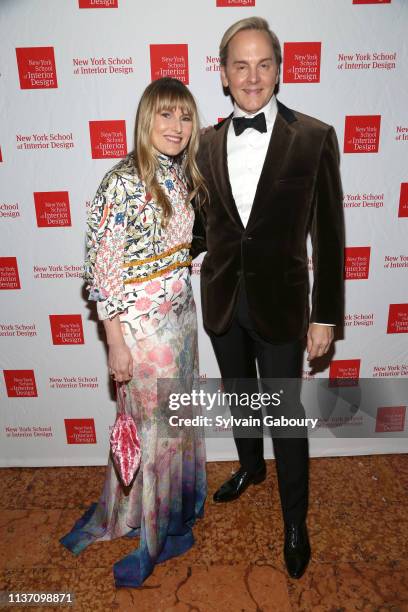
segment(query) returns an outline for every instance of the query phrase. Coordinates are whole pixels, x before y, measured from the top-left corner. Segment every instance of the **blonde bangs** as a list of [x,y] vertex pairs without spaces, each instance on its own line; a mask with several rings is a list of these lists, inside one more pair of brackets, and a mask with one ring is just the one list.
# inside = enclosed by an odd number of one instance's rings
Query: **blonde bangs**
[[[194,125],[196,122],[197,111],[195,102],[192,96],[184,94],[183,92],[171,90],[166,90],[162,96],[157,97],[154,106],[154,113],[160,113],[164,111],[173,111],[180,109],[183,114],[192,118]],[[189,94],[188,89],[186,94]]]
[[195,110],[195,105],[188,100],[179,96],[170,96],[169,94],[168,99],[158,99],[155,106],[155,112],[160,113],[164,111],[173,111],[179,109],[181,110],[183,114],[191,116],[193,118]]

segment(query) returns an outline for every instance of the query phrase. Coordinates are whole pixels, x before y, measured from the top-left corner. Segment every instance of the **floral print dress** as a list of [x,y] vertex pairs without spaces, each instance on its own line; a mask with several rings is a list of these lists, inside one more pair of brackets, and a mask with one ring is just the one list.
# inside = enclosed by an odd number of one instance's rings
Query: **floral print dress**
[[174,211],[167,225],[163,229],[161,207],[155,203],[137,174],[132,156],[128,155],[105,176],[97,192],[89,215],[87,239],[88,254],[85,272],[91,299],[96,300],[99,319],[105,319],[119,315],[123,334],[133,358],[133,377],[125,386],[125,408],[133,417],[137,425],[142,451],[141,465],[132,483],[127,488],[121,484],[110,456],[104,488],[98,503],[94,503],[60,542],[76,555],[94,541],[108,540],[123,536],[140,536],[138,548],[113,565],[116,586],[139,587],[153,570],[155,563],[164,561],[189,549],[194,542],[192,528],[196,518],[202,516],[206,494],[205,449],[202,431],[197,428],[177,428],[177,433],[170,436],[160,433],[160,422],[164,418],[157,391],[157,380],[176,378],[191,386],[198,373],[197,332],[196,313],[188,267],[191,260],[189,253],[194,215],[191,205],[185,203],[187,191],[180,161],[159,154],[160,167],[157,174],[159,183],[170,199]]

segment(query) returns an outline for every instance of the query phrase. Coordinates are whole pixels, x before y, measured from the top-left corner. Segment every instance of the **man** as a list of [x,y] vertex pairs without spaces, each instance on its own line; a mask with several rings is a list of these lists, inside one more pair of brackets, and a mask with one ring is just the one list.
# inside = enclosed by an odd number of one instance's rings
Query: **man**
[[[333,128],[313,118],[289,109],[275,99],[279,84],[281,53],[279,41],[264,19],[254,17],[238,21],[226,31],[220,45],[221,80],[225,91],[231,95],[234,105],[234,113],[203,136],[199,154],[199,166],[207,182],[209,201],[199,212],[194,232],[193,256],[207,250],[201,269],[201,289],[204,326],[211,339],[223,379],[234,380],[257,379],[256,361],[261,379],[273,378],[300,379],[305,337],[309,361],[324,355],[333,341],[333,326],[343,324],[343,266],[344,238],[338,144]],[[274,450],[285,530],[284,556],[289,575],[297,579],[303,574],[310,559],[310,548],[306,525],[308,497],[308,447],[307,436],[289,438],[273,437]],[[248,486],[262,482],[266,475],[262,437],[235,438],[241,468],[215,492],[215,502],[227,502],[238,498]],[[306,240],[309,232],[312,238],[314,273],[311,313],[309,317],[309,290]]]

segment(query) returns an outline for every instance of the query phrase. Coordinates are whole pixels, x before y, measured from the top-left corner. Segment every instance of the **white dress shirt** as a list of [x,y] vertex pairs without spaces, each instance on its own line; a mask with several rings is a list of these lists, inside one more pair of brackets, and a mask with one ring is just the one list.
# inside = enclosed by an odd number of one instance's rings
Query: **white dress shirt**
[[246,226],[251,210],[270,139],[278,110],[275,96],[272,96],[267,105],[251,116],[234,104],[234,117],[252,117],[263,112],[266,120],[267,132],[261,133],[253,128],[248,128],[240,135],[236,137],[232,120],[229,128],[227,139],[227,153],[229,177],[233,196],[244,227]]
[[[254,114],[246,113],[234,103],[234,110],[233,117],[252,117],[263,112],[265,116],[267,132],[261,133],[253,128],[247,128],[240,136],[235,135],[234,126],[231,120],[227,136],[227,159],[229,176],[232,192],[242,223],[246,228],[254,200],[256,191],[278,110],[276,97],[272,96],[268,103]],[[326,324],[316,323],[320,325],[335,326],[332,324]]]

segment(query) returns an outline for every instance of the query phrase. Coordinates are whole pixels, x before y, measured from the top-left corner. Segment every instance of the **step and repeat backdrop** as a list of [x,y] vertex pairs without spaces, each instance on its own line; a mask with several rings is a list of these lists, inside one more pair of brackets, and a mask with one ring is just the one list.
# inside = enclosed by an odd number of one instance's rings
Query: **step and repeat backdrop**
[[[408,48],[407,50],[408,4],[401,0],[151,0],[2,0],[0,8],[1,32],[0,78],[1,96],[0,165],[0,287],[1,293],[0,466],[87,465],[107,463],[109,430],[115,418],[114,396],[107,370],[103,334],[82,285],[86,213],[103,174],[133,147],[132,136],[137,102],[147,83],[162,76],[175,76],[188,85],[198,101],[203,126],[212,124],[231,113],[231,104],[220,85],[218,45],[224,30],[237,20],[255,14],[266,18],[281,40],[284,58],[279,97],[286,105],[334,125],[340,142],[347,240],[345,256],[346,301],[345,338],[337,342],[332,360],[323,371],[312,373],[305,360],[304,385],[314,378],[362,379],[399,379],[408,377],[408,238]],[[371,432],[364,428],[357,410],[352,417],[353,437],[343,437],[326,421],[325,435],[310,440],[312,456],[406,451],[406,402],[391,395],[381,398]],[[220,375],[208,339],[200,324],[200,372],[202,380]],[[208,459],[228,459],[237,457],[231,440],[207,438]],[[192,272],[199,317],[199,285],[200,261],[194,261]],[[392,437],[379,436],[387,430]]]

